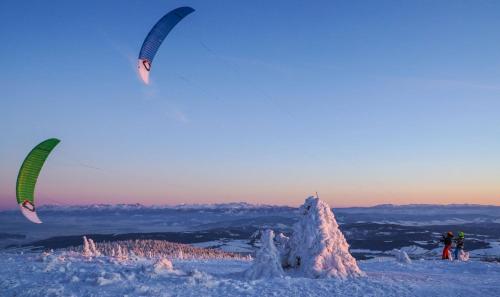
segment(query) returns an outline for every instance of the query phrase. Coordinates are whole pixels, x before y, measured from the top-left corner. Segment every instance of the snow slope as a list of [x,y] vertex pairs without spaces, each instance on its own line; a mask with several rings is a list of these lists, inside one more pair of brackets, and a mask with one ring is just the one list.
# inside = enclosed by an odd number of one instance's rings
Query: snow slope
[[500,264],[475,261],[465,262],[434,261],[422,260],[407,264],[398,263],[392,258],[379,258],[358,263],[367,276],[348,280],[328,279],[316,279],[297,277],[289,273],[283,278],[252,280],[245,279],[243,272],[251,266],[250,261],[227,260],[173,260],[173,269],[158,269],[158,261],[141,258],[121,262],[105,256],[88,259],[75,253],[59,252],[43,256],[35,253],[27,254],[0,252],[0,291],[2,297],[21,296],[260,296],[454,296],[500,296]]

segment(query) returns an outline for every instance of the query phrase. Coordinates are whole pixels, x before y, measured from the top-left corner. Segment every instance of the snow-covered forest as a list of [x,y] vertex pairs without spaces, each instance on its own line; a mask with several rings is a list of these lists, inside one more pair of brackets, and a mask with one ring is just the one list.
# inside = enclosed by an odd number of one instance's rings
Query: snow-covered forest
[[217,259],[250,260],[252,256],[227,252],[215,249],[205,248],[200,248],[189,245],[157,240],[136,240],[109,242],[103,242],[97,243],[93,240],[84,236],[82,246],[68,248],[66,251],[80,253],[85,256],[90,257],[106,256],[121,259],[128,259],[132,257],[139,257],[151,259],[157,258],[181,259],[179,260],[192,259],[200,260]]

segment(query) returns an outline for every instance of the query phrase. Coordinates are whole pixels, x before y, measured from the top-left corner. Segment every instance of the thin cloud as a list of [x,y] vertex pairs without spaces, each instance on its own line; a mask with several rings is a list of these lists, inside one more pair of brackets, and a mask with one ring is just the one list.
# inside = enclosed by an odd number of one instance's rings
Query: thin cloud
[[177,122],[182,124],[186,124],[190,122],[190,121],[186,114],[180,110],[178,109],[174,109],[171,111],[167,112],[167,116],[173,120]]
[[392,80],[396,80],[410,82],[419,84],[431,87],[436,87],[459,88],[465,88],[472,89],[483,90],[500,91],[500,84],[493,84],[485,83],[474,81],[458,80],[448,79],[429,79],[418,77],[401,77],[381,76],[381,78]]
[[445,79],[435,79],[433,80],[429,80],[429,82],[438,85],[457,87],[469,88],[487,90],[500,90],[500,85],[492,84],[488,84],[476,82],[466,81],[455,80]]
[[99,31],[104,41],[120,56],[126,59],[132,71],[137,74],[137,54],[134,49],[128,46],[123,45],[119,43],[114,39],[107,34],[107,32],[103,31]]

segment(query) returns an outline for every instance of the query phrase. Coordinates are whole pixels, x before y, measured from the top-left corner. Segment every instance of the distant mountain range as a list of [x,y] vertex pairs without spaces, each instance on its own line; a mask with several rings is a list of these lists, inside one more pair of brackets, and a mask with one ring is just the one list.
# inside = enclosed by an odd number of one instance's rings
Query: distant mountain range
[[[216,210],[225,210],[264,209],[294,209],[294,207],[262,204],[252,204],[244,202],[235,202],[231,203],[201,204],[189,204],[167,205],[145,205],[137,203],[133,204],[97,204],[75,205],[42,205],[38,206],[38,210],[43,211],[70,211],[95,210],[93,211],[110,210],[114,211],[121,210],[159,210],[185,210],[207,209]],[[17,207],[16,209],[2,210],[5,211],[18,211]]]
[[[145,205],[137,203],[133,204],[97,204],[75,205],[41,205],[37,207],[41,211],[75,211],[92,210],[96,211],[141,210],[161,210],[165,209],[180,210],[204,210],[234,210],[257,209],[271,209],[290,210],[297,209],[297,207],[282,205],[258,204],[253,204],[245,202],[230,202],[232,203],[194,204],[162,205]],[[489,211],[496,212],[500,215],[500,206],[473,204],[449,204],[445,205],[435,204],[408,204],[404,205],[388,204],[381,204],[379,205],[364,207],[334,207],[333,209],[338,211],[354,213],[359,212],[398,212],[431,210],[434,212],[465,212],[469,213],[475,210],[479,212]],[[17,209],[0,210],[0,212],[9,211],[17,211]]]

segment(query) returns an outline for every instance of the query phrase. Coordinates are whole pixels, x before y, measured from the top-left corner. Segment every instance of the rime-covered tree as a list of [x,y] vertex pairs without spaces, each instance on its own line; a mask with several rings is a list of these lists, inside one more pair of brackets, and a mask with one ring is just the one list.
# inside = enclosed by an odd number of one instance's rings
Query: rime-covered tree
[[361,276],[363,273],[358,266],[356,261],[349,252],[349,246],[337,223],[333,213],[326,202],[314,197],[308,197],[300,208],[300,219],[294,226],[292,235],[289,241],[288,265],[297,269],[303,272],[305,276],[317,278],[324,277],[336,277],[343,278]]
[[278,251],[273,241],[274,237],[274,232],[271,230],[267,230],[262,233],[261,238],[261,247],[257,252],[254,260],[251,267],[244,273],[246,278],[253,279],[280,277],[284,277],[284,273],[281,264],[280,256]]

